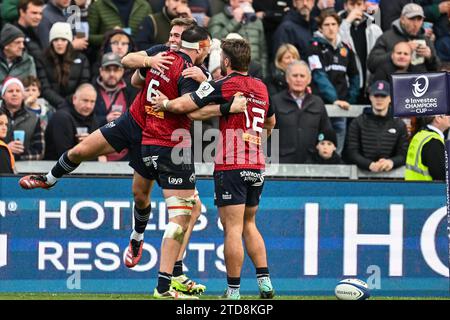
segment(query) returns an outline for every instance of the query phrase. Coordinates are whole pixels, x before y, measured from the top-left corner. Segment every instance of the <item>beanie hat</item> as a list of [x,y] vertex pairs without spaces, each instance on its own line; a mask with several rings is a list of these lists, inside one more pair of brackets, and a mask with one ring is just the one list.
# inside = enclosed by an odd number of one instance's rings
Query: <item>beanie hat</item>
[[25,34],[18,28],[11,24],[8,23],[7,22],[1,30],[0,35],[0,47],[4,47],[18,38],[21,37],[25,38]]
[[49,35],[49,43],[58,38],[59,38],[65,39],[72,43],[73,37],[72,30],[70,24],[65,22],[57,22],[51,27]]
[[337,137],[335,132],[332,128],[328,128],[319,132],[317,139],[317,143],[321,142],[322,141],[332,141],[337,148]]
[[18,78],[11,77],[7,77],[3,83],[3,84],[1,87],[1,96],[3,97],[8,87],[12,84],[14,84],[14,83],[19,85],[22,91],[25,91],[23,84]]

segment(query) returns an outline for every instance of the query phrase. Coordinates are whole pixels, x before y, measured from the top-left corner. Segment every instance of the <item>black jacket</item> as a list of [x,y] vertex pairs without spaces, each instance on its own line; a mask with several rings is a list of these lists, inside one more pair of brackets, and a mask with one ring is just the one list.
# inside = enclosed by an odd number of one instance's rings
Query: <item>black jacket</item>
[[306,60],[308,55],[307,49],[308,49],[310,42],[312,38],[312,31],[315,27],[315,21],[307,21],[302,17],[298,11],[291,9],[285,16],[282,22],[279,26],[275,32],[273,36],[273,55],[275,58],[276,52],[281,45],[285,43],[289,43],[293,45],[298,49],[301,59]]
[[350,125],[347,132],[345,153],[347,157],[348,162],[356,164],[360,169],[368,170],[371,163],[382,158],[389,159],[394,162],[394,169],[405,164],[408,147],[408,135],[405,123],[400,119],[392,117],[389,112],[385,117],[374,115],[371,107],[365,109],[363,114],[353,120]]
[[424,64],[419,64],[415,66],[418,72],[437,71],[440,61],[437,56],[434,45],[429,38],[425,37],[424,29],[422,27],[417,36],[411,36],[404,31],[400,24],[400,19],[393,21],[391,29],[383,33],[377,40],[367,59],[367,67],[371,73],[375,73],[376,69],[389,60],[394,47],[398,42],[414,40],[418,39],[425,40],[427,45],[431,50],[431,59],[425,59]]
[[65,98],[72,96],[80,84],[90,82],[90,69],[88,60],[84,54],[76,52],[70,71],[68,83],[66,86],[61,86],[57,83],[55,73],[56,75],[56,68],[53,62],[46,56],[42,60],[37,62],[37,72],[43,88],[41,89],[42,95],[51,105],[56,107],[65,101]]
[[89,116],[85,117],[76,112],[72,104],[67,104],[66,106],[62,107],[56,112],[53,115],[48,124],[45,134],[46,147],[45,158],[47,160],[57,160],[64,152],[73,147],[79,142],[76,136],[77,132],[76,127],[87,127],[89,134],[96,130],[98,126],[93,113]]
[[267,84],[268,91],[271,96],[276,94],[284,90],[288,87],[287,85],[285,72],[280,69],[276,68],[274,64],[273,63],[270,67],[270,74],[265,80],[266,86]]
[[331,157],[332,158],[326,159],[322,158],[319,154],[317,150],[311,154],[306,162],[309,164],[318,164],[331,165],[344,164],[344,163],[339,155],[336,151],[334,151]]
[[25,35],[25,40],[24,42],[26,49],[31,56],[35,59],[35,61],[42,58],[43,54],[43,49],[40,42],[36,29],[31,27],[26,28],[22,26],[17,22],[13,24],[22,31]]
[[331,124],[323,102],[321,98],[314,95],[306,94],[302,103],[302,108],[300,109],[295,101],[287,90],[286,89],[274,96],[271,101],[276,118],[276,124],[275,128],[279,130],[279,147],[280,163],[305,163],[309,154],[315,149],[318,133],[326,129],[331,129]]

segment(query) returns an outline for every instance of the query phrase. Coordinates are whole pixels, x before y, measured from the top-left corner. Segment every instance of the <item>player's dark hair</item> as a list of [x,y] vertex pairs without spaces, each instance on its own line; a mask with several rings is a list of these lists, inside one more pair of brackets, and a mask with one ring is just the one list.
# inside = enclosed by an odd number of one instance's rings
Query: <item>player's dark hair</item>
[[30,3],[36,6],[44,6],[45,4],[46,3],[42,0],[20,0],[17,6],[17,9],[20,16],[20,10],[26,12],[28,8],[28,4],[30,4]]
[[204,28],[197,25],[194,26],[185,30],[184,31],[181,36],[181,40],[193,43],[197,42],[211,38],[211,36],[207,29]]
[[251,58],[251,49],[249,43],[244,39],[230,39],[222,41],[221,48],[223,53],[226,57],[230,59],[231,69],[238,71],[244,72],[248,71]]

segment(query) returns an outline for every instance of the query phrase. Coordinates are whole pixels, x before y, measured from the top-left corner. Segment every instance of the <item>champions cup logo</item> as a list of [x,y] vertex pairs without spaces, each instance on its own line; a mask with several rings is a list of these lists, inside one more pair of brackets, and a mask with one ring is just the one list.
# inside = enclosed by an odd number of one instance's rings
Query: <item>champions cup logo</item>
[[412,92],[414,96],[418,98],[422,96],[427,92],[429,84],[429,81],[427,77],[423,75],[418,77],[414,80]]

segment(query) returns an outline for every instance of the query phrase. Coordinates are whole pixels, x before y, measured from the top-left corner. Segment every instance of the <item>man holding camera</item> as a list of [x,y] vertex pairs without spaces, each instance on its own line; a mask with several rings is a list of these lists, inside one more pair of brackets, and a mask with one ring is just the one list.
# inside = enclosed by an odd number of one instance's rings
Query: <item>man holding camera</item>
[[378,39],[368,58],[367,65],[370,72],[374,73],[379,66],[388,61],[395,45],[399,42],[403,41],[408,42],[413,52],[413,58],[410,64],[414,65],[418,72],[438,71],[439,61],[434,46],[430,38],[426,36],[423,26],[425,16],[423,9],[420,5],[413,3],[408,3],[403,8],[400,18],[394,21],[390,30],[383,33]]
[[250,43],[252,60],[260,62],[262,66],[263,77],[267,76],[267,65],[268,61],[265,35],[262,21],[257,18],[255,11],[252,6],[251,0],[227,0],[228,4],[225,6],[224,11],[213,16],[209,23],[208,28],[213,38],[221,39],[225,39],[229,33],[237,33],[239,34]]
[[345,9],[338,13],[342,21],[340,27],[339,33],[343,42],[349,44],[355,53],[355,58],[360,80],[360,91],[357,103],[363,104],[368,103],[365,93],[366,84],[369,76],[367,69],[367,59],[370,52],[374,46],[377,39],[381,36],[382,32],[381,28],[375,23],[374,17],[366,12],[367,5],[366,0],[346,0],[344,4]]

